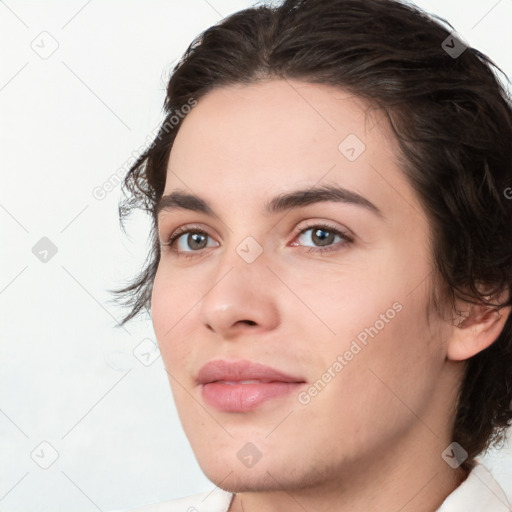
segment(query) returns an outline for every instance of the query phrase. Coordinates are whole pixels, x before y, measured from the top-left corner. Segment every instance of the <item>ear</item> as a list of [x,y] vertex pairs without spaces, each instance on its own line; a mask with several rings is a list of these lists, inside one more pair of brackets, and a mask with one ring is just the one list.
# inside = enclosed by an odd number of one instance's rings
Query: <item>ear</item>
[[463,311],[458,323],[453,326],[452,335],[447,346],[447,358],[454,361],[459,361],[468,359],[490,346],[499,337],[510,314],[512,307],[508,306],[498,310],[494,307],[483,304],[476,305],[465,302]]

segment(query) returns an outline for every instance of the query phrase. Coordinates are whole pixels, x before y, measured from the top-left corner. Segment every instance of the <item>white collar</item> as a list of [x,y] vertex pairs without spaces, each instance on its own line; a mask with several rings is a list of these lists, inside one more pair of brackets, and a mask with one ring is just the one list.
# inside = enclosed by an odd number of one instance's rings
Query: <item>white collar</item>
[[489,471],[481,462],[477,461],[467,478],[448,496],[436,512],[466,512],[470,511],[479,512],[511,512],[512,508],[505,493]]

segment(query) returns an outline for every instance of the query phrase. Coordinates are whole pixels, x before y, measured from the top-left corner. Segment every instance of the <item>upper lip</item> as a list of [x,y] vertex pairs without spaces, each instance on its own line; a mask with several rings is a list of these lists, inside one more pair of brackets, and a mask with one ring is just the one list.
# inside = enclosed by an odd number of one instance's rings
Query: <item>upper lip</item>
[[260,363],[243,360],[234,361],[218,360],[212,360],[205,364],[199,371],[197,377],[197,381],[201,384],[205,384],[217,381],[225,381],[232,382],[248,380],[258,380],[268,382],[272,382],[276,381],[281,382],[299,383],[306,382],[302,378],[290,375]]

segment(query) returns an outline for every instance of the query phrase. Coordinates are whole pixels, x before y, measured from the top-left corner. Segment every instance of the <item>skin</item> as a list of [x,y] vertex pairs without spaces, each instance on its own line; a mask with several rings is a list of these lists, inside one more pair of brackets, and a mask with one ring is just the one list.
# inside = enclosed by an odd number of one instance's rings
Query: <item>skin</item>
[[[253,84],[217,88],[202,97],[183,122],[170,155],[164,195],[178,189],[199,195],[210,203],[217,216],[180,209],[161,213],[158,230],[163,244],[179,226],[208,232],[208,247],[199,250],[187,244],[187,234],[170,246],[163,246],[152,294],[152,320],[184,431],[206,476],[219,487],[236,493],[229,512],[304,511],[434,511],[467,476],[460,468],[453,470],[440,455],[451,442],[457,391],[466,360],[493,342],[503,328],[509,309],[499,315],[478,307],[461,307],[467,318],[457,327],[433,314],[427,322],[427,301],[432,288],[432,261],[428,242],[429,224],[418,198],[396,161],[398,150],[383,112],[370,112],[362,100],[338,88],[292,80],[268,80]],[[303,378],[305,392],[331,367],[331,381],[305,405],[295,392],[269,401],[247,413],[222,412],[205,403],[195,377],[202,366],[212,359],[255,361]],[[323,202],[276,214],[262,213],[263,204],[278,194],[322,184],[337,184],[363,195],[381,210],[383,217],[355,204]],[[374,324],[397,302],[402,309],[336,373],[332,364],[351,347],[358,334]],[[352,244],[335,237],[327,253],[311,252],[320,247],[312,228],[300,235],[297,231],[325,222],[352,235]],[[337,149],[348,134],[356,134],[367,147],[354,162]],[[249,235],[257,241],[263,252],[250,264],[240,257],[235,248]],[[247,468],[236,454],[249,441],[261,452],[261,460]]]

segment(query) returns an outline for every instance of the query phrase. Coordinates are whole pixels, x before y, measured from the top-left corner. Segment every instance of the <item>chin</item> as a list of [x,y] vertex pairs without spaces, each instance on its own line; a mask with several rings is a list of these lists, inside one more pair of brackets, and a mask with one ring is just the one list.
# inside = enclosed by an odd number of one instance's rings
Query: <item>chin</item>
[[277,471],[266,471],[263,467],[258,470],[254,469],[227,468],[225,465],[222,470],[226,471],[222,474],[221,471],[204,471],[207,478],[218,487],[224,490],[232,493],[253,492],[266,492],[279,491],[286,487],[287,490],[300,489],[305,487],[299,483],[291,482],[288,474],[285,482],[283,482],[283,474]]
[[247,467],[236,458],[228,460],[221,457],[213,459],[209,457],[204,459],[198,459],[199,464],[206,477],[219,488],[232,493],[249,492],[267,492],[287,490],[297,492],[303,491],[311,487],[325,484],[332,478],[333,472],[327,467],[322,466],[306,467],[300,463],[282,460],[265,460],[264,456],[252,467]]

